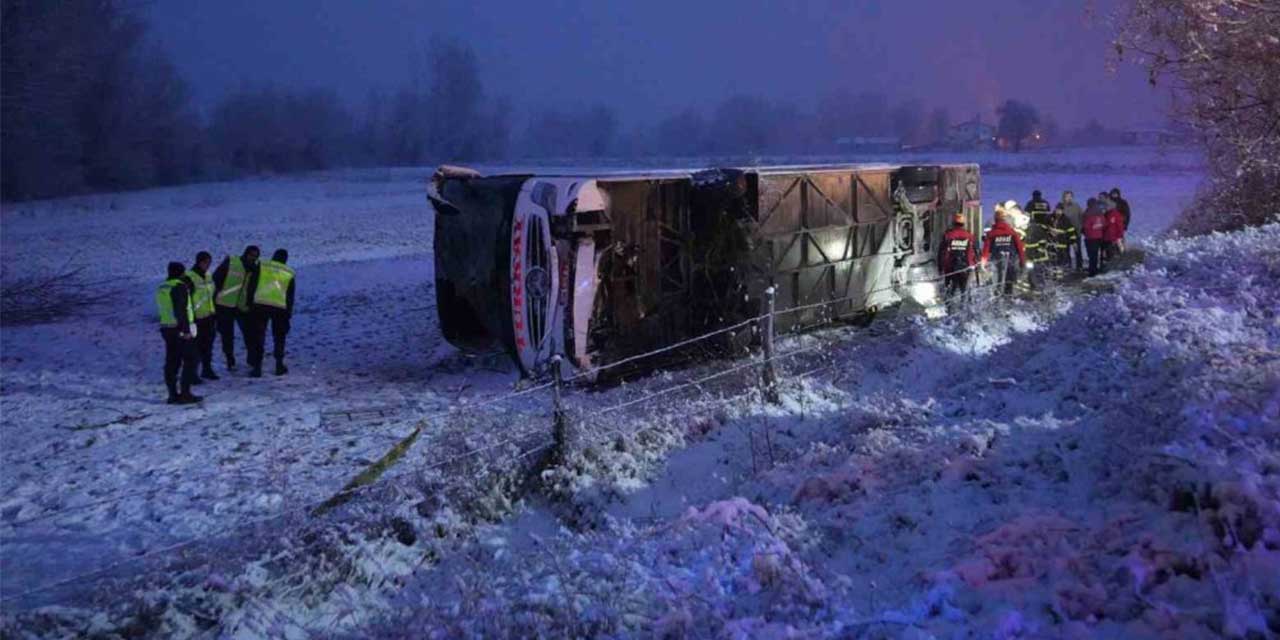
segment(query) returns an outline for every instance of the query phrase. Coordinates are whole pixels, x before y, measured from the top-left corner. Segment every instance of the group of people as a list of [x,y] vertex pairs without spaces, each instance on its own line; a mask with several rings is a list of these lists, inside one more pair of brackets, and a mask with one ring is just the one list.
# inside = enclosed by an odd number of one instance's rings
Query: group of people
[[1021,274],[1040,267],[1053,267],[1080,272],[1087,268],[1090,276],[1097,275],[1104,266],[1124,250],[1124,240],[1131,218],[1130,204],[1122,197],[1119,187],[1086,200],[1086,207],[1082,210],[1071,191],[1064,191],[1060,202],[1051,208],[1039,190],[1033,191],[1031,200],[1021,209],[1013,199],[996,205],[993,224],[984,235],[979,255],[976,237],[966,228],[967,220],[963,213],[956,213],[951,228],[944,234],[937,258],[940,271],[944,276],[946,295],[949,300],[967,291],[971,272],[994,262],[993,285],[1010,295]]
[[190,270],[180,262],[169,262],[167,278],[158,288],[155,298],[165,347],[164,377],[170,404],[194,404],[204,399],[192,392],[192,386],[220,378],[213,369],[214,334],[219,334],[228,370],[235,370],[234,337],[238,325],[244,342],[251,377],[261,377],[267,326],[271,328],[276,375],[285,375],[288,370],[284,363],[285,345],[295,301],[295,273],[287,264],[289,252],[278,248],[269,260],[261,260],[258,246],[249,245],[240,256],[227,256],[211,274],[212,256],[207,250],[198,252]]

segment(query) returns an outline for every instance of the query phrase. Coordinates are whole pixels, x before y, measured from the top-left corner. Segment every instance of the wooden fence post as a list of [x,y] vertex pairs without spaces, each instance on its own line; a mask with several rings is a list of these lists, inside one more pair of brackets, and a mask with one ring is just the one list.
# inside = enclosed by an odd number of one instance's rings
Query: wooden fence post
[[569,431],[570,427],[568,417],[563,404],[563,390],[562,357],[557,355],[552,358],[553,386],[553,438],[555,449],[555,458],[558,463],[562,463],[570,459],[572,443]]
[[775,308],[775,300],[776,292],[774,286],[770,286],[765,291],[762,315],[762,336],[764,361],[762,371],[762,383],[765,397],[767,401],[773,404],[780,404],[780,399],[777,387],[777,377],[774,358]]

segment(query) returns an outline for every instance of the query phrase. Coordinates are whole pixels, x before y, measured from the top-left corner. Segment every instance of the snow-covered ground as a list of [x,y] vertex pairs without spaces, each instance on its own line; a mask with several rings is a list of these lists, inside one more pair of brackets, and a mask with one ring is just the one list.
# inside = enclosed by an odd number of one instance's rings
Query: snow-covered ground
[[[784,349],[820,346],[821,358],[795,357],[781,408],[759,402],[741,376],[729,376],[608,415],[603,409],[736,364],[715,363],[614,388],[570,393],[585,445],[622,431],[529,485],[507,464],[549,435],[545,392],[469,410],[516,387],[516,376],[501,358],[463,357],[442,343],[434,324],[430,215],[421,186],[427,169],[350,171],[8,205],[1,216],[4,278],[23,277],[70,265],[84,266],[117,302],[53,324],[4,327],[0,360],[0,588],[6,632],[56,637],[100,632],[208,636],[409,635],[651,635],[654,631],[747,637],[796,631],[954,637],[975,626],[993,633],[1159,635],[1166,624],[1201,633],[1264,621],[1274,592],[1276,532],[1277,293],[1279,228],[1195,241],[1152,241],[1146,268],[1101,279],[1102,291],[992,313],[975,310],[936,324],[903,317],[862,330],[840,329],[783,341]],[[300,308],[290,340],[290,375],[251,381],[241,373],[201,386],[206,402],[195,410],[162,405],[161,342],[151,320],[150,297],[165,263],[207,248],[219,258],[250,243],[287,248],[299,274]],[[1088,194],[1119,185],[1134,206],[1135,236],[1152,236],[1190,199],[1198,179],[1194,161],[1176,155],[1095,151],[984,158],[985,198],[1025,200],[1032,188]],[[308,511],[423,426],[388,480],[324,517]],[[485,443],[509,457],[468,456]]]

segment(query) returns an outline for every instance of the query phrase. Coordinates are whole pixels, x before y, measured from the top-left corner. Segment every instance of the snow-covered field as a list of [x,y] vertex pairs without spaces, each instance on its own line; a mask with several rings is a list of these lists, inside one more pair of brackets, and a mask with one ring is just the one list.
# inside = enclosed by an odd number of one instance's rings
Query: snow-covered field
[[[976,309],[938,323],[898,317],[865,329],[835,329],[783,341],[783,349],[821,348],[790,360],[782,408],[752,396],[748,371],[605,415],[603,409],[736,364],[716,363],[606,389],[570,393],[583,444],[580,455],[538,479],[518,475],[551,431],[544,391],[488,406],[477,405],[518,388],[503,358],[463,357],[442,342],[434,325],[430,215],[421,186],[428,169],[350,171],[8,205],[0,216],[4,278],[18,278],[74,265],[114,296],[112,303],[53,324],[4,327],[0,347],[0,594],[6,633],[53,637],[89,634],[233,637],[531,635],[858,636],[960,637],[966,629],[1014,636],[1213,634],[1277,624],[1277,478],[1279,227],[1205,240],[1150,240],[1145,268],[1102,278],[1091,295],[1076,293],[995,313]],[[163,405],[161,345],[149,299],[166,262],[206,249],[221,257],[250,243],[287,248],[300,278],[287,377],[250,380],[240,373],[200,387],[207,400],[197,409]],[[1199,177],[1187,154],[1091,151],[983,157],[986,198],[1026,200],[1032,188],[1083,195],[1119,185],[1134,207],[1134,235],[1149,238],[1190,201]],[[383,481],[323,515],[310,511],[407,437],[411,446]]]

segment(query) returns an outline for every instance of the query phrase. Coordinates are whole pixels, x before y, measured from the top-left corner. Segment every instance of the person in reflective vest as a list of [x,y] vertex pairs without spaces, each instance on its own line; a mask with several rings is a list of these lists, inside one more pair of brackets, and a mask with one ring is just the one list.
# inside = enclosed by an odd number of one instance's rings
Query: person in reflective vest
[[275,375],[285,375],[288,370],[284,363],[285,345],[294,305],[296,279],[293,269],[287,265],[288,253],[285,249],[277,249],[270,260],[263,261],[249,281],[247,288],[254,328],[252,338],[254,344],[249,350],[250,377],[260,377],[265,348],[265,334],[269,323],[273,339],[273,355],[276,362]]
[[984,238],[981,261],[984,266],[994,261],[995,265],[994,282],[998,291],[1003,290],[1004,295],[1011,295],[1020,269],[1026,267],[1026,253],[1021,237],[1007,221],[1008,204],[1002,210],[997,212],[996,221]]
[[1050,205],[1042,196],[1040,190],[1035,190],[1030,201],[1026,205],[1025,210],[1029,215],[1030,221],[1025,245],[1029,261],[1036,263],[1048,263],[1051,257],[1050,246],[1050,241],[1052,234],[1050,224]]
[[1085,242],[1089,266],[1089,276],[1094,276],[1098,274],[1099,270],[1100,253],[1103,245],[1107,224],[1106,216],[1099,201],[1091,197],[1087,202],[1087,206],[1083,216],[1083,228],[1082,232]]
[[212,261],[212,255],[204,250],[197,253],[194,265],[185,275],[193,286],[192,301],[197,331],[196,345],[201,364],[201,378],[212,380],[220,379],[212,369],[212,354],[216,328],[216,314],[214,302],[216,286],[209,271]]
[[1050,238],[1049,245],[1052,258],[1051,263],[1065,269],[1070,269],[1072,265],[1072,257],[1071,250],[1074,246],[1078,253],[1079,241],[1079,234],[1077,228],[1069,216],[1063,204],[1059,203],[1055,208],[1049,219]]
[[239,257],[227,256],[214,272],[216,324],[221,338],[222,349],[229,370],[235,370],[234,341],[237,324],[245,342],[246,351],[250,349],[249,332],[249,300],[246,294],[246,285],[251,275],[256,272],[261,251],[256,245],[249,245]]
[[949,302],[955,295],[966,295],[970,272],[976,263],[975,238],[966,228],[966,219],[964,213],[956,213],[953,218],[952,228],[945,233],[939,247],[938,262],[940,271],[945,283],[945,297]]
[[172,404],[193,404],[203,399],[191,393],[191,387],[196,381],[197,352],[194,342],[198,335],[190,281],[184,277],[185,268],[178,262],[169,262],[167,278],[157,289],[155,299],[160,325],[160,332],[165,345],[164,379],[168,392],[167,403]]

